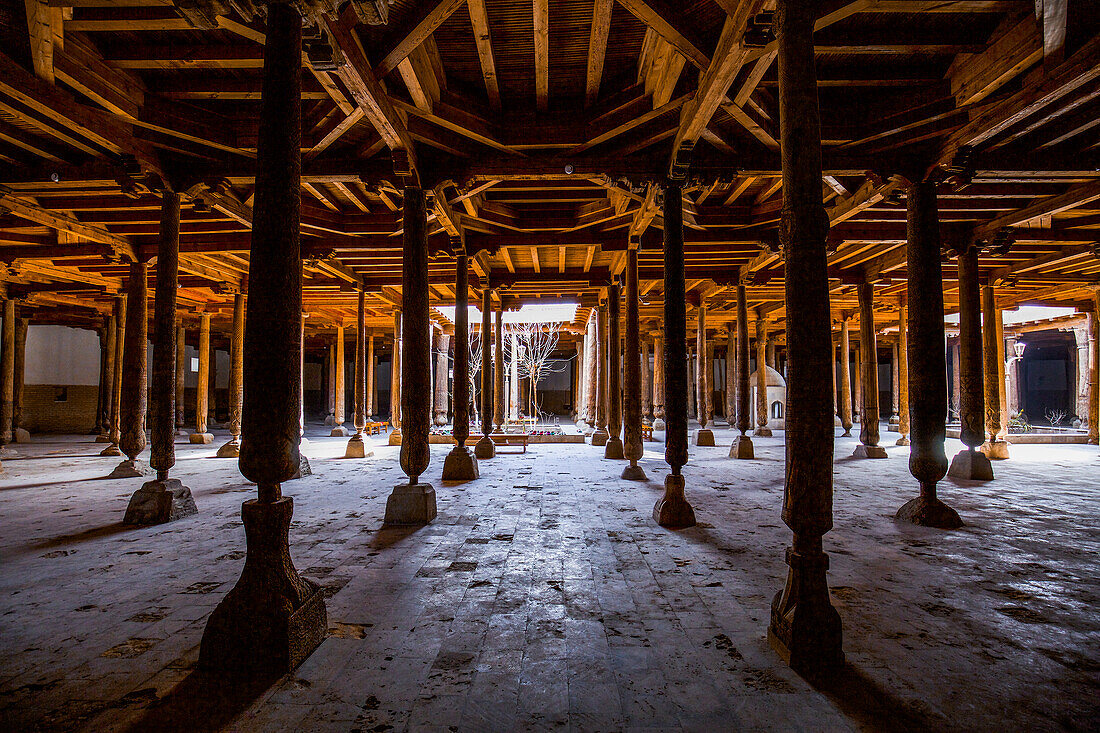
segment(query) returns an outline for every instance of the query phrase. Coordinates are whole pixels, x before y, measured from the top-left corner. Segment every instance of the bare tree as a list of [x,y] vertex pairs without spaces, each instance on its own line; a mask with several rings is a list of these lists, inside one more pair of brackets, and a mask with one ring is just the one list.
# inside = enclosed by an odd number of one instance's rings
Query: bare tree
[[468,371],[470,384],[469,393],[472,405],[470,411],[471,420],[475,423],[480,423],[480,401],[477,397],[480,393],[480,383],[479,376],[481,372],[483,355],[483,340],[480,333],[470,329],[468,335],[469,343]]
[[[519,377],[528,379],[530,384],[529,397],[530,414],[536,417],[541,417],[540,404],[537,397],[538,384],[550,374],[564,370],[563,363],[554,361],[550,359],[558,344],[562,323],[548,323],[546,324],[513,324],[508,327],[509,335],[515,335],[517,343],[516,354],[508,353],[509,360],[515,360]],[[510,337],[504,341],[508,346],[506,351],[511,352]]]

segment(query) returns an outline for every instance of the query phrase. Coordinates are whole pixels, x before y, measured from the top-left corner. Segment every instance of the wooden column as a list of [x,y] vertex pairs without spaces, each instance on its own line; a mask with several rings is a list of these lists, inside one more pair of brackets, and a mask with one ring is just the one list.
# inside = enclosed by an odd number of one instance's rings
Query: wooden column
[[210,616],[201,644],[199,662],[203,668],[244,670],[283,675],[300,664],[325,637],[328,619],[320,587],[298,575],[291,560],[288,533],[293,511],[293,499],[282,496],[281,485],[300,471],[299,436],[302,301],[301,294],[300,219],[302,19],[292,4],[268,5],[257,154],[257,166],[244,349],[244,402],[239,466],[244,477],[258,484],[258,499],[247,501],[242,507],[248,554],[240,579]]
[[2,352],[0,352],[0,449],[12,453],[6,446],[13,441],[14,395],[15,348],[15,299],[8,298],[4,301],[2,321]]
[[[123,520],[125,524],[145,525],[163,523],[196,513],[197,509],[190,490],[177,479],[171,479],[168,474],[174,464],[176,337],[175,328],[178,279],[180,216],[180,195],[165,190],[162,195],[159,245],[157,259],[152,376],[150,390],[151,466],[156,470],[156,480],[147,482],[132,495]],[[146,321],[144,309],[136,318],[142,322]],[[144,443],[144,425],[141,425],[141,442]],[[138,345],[144,353],[146,346],[144,340]]]
[[109,337],[109,354],[111,379],[110,410],[109,444],[99,455],[104,456],[118,456],[122,454],[118,444],[121,438],[120,423],[120,414],[122,379],[123,350],[125,335],[126,309],[126,294],[121,294],[115,298],[113,309],[113,343]]
[[767,391],[768,373],[766,362],[766,354],[768,339],[767,322],[762,316],[762,312],[758,309],[755,322],[756,340],[756,356],[757,366],[756,373],[757,377],[756,382],[757,397],[756,402],[756,426],[754,430],[754,435],[762,437],[772,437],[772,432],[768,426],[769,418],[769,403]]
[[100,346],[100,368],[97,391],[97,401],[96,426],[93,432],[97,435],[96,442],[106,442],[109,429],[110,417],[110,405],[111,378],[108,372],[108,362],[113,349],[110,342],[112,338],[113,320],[110,316],[104,316],[104,325],[96,329]]
[[495,457],[495,445],[490,437],[493,430],[494,380],[494,367],[490,348],[492,336],[491,309],[491,289],[485,288],[482,293],[482,302],[481,306],[482,320],[480,332],[481,352],[481,382],[480,387],[481,395],[480,410],[482,437],[475,446],[474,452],[476,459],[490,459]]
[[148,475],[150,469],[136,459],[148,444],[145,432],[148,401],[147,385],[148,311],[147,262],[131,262],[127,282],[127,317],[128,327],[125,333],[119,420],[120,432],[119,447],[126,457],[109,476],[113,478],[138,477]]
[[586,331],[586,345],[585,366],[586,370],[585,419],[588,428],[586,432],[590,435],[594,433],[596,421],[598,388],[597,376],[598,370],[598,311],[594,307],[590,313]]
[[898,363],[899,359],[898,350],[898,345],[895,341],[891,346],[891,410],[888,420],[888,424],[889,430],[893,431],[897,427],[899,406],[898,375]]
[[394,326],[393,349],[391,360],[391,392],[390,421],[393,428],[389,440],[389,445],[399,445],[401,435],[401,343],[402,319],[401,311],[394,312]]
[[500,305],[496,313],[494,336],[494,348],[493,353],[494,367],[493,371],[494,379],[494,423],[497,431],[503,431],[505,417],[503,330],[503,295],[500,295]]
[[467,252],[460,240],[454,247],[456,262],[454,364],[453,391],[453,432],[456,444],[446,457],[442,475],[443,480],[471,480],[479,478],[479,470],[476,458],[465,445],[469,435],[469,408],[470,404],[468,302],[469,276]]
[[878,379],[877,348],[873,309],[873,283],[863,282],[856,287],[860,311],[860,345],[862,354],[860,381],[862,385],[862,396],[860,442],[853,454],[857,458],[883,459],[888,457],[885,449],[878,445],[880,438],[879,384]]
[[435,354],[436,358],[434,393],[434,402],[433,421],[435,425],[442,426],[448,424],[448,396],[449,368],[450,336],[446,333],[441,331],[435,336],[436,344]]
[[642,438],[642,404],[644,392],[642,374],[645,369],[640,351],[638,269],[638,250],[630,246],[627,252],[626,275],[626,320],[623,407],[624,411],[624,455],[630,462],[621,474],[621,478],[629,480],[647,480],[645,472],[637,463],[644,453]]
[[650,368],[650,352],[648,340],[639,334],[640,362],[640,405],[642,422],[646,425],[652,425],[653,417],[653,396],[652,378]]
[[429,465],[429,434],[432,420],[431,411],[432,394],[431,373],[431,329],[428,283],[428,253],[425,192],[420,188],[408,186],[404,189],[403,218],[402,309],[404,315],[402,339],[402,438],[400,452],[401,469],[410,477],[408,483],[396,486],[387,501],[385,523],[389,525],[424,524],[436,517],[435,489],[429,484],[418,481]]
[[[666,394],[685,395],[687,390],[686,320],[686,293],[683,232],[682,189],[680,185],[670,184],[665,188],[663,200],[664,240],[664,351],[662,365]],[[665,477],[663,497],[656,502],[653,512],[654,520],[661,526],[676,528],[694,526],[696,521],[693,509],[685,496],[685,482],[681,469],[688,461],[688,429],[686,401],[674,398],[665,405],[666,437],[665,459],[671,468],[671,473]]]
[[1089,320],[1090,342],[1088,371],[1089,391],[1089,396],[1087,413],[1088,417],[1088,443],[1094,445],[1100,443],[1100,287],[1094,291],[1093,312]]
[[963,525],[957,513],[936,497],[937,482],[946,475],[948,464],[944,448],[947,412],[947,386],[941,248],[935,184],[928,180],[908,185],[906,190],[907,212],[907,287],[909,346],[909,387],[912,424],[912,444],[909,463],[910,472],[920,483],[920,496],[904,504],[895,515],[898,519],[926,526],[953,528]]
[[981,451],[992,460],[1003,460],[1009,457],[1008,444],[1002,437],[1006,430],[1002,412],[1004,385],[1003,334],[1001,326],[1000,310],[996,304],[994,286],[985,284],[981,289],[983,320],[982,336],[983,340],[986,442],[981,446]]
[[862,362],[863,344],[857,344],[853,351],[854,359],[853,402],[853,418],[855,422],[862,423],[864,419],[863,410],[863,373]]
[[602,296],[597,310],[596,333],[596,409],[595,428],[591,440],[593,446],[604,447],[607,443],[609,438],[608,423],[608,355],[609,347],[607,299]]
[[898,348],[899,364],[898,368],[899,386],[899,414],[898,431],[900,436],[895,443],[900,446],[910,445],[909,433],[910,429],[909,389],[908,366],[908,307],[907,302],[903,297],[899,305],[899,341]]
[[608,438],[605,448],[604,457],[608,459],[621,459],[625,458],[622,436],[622,395],[620,352],[620,307],[621,295],[618,283],[612,283],[608,290],[608,377],[607,381],[608,407]]
[[664,339],[662,330],[653,333],[654,343],[653,379],[654,419],[653,426],[654,430],[666,430],[664,398],[665,394],[664,347]]
[[994,477],[989,458],[974,449],[982,445],[985,435],[984,427],[985,415],[982,346],[981,311],[978,275],[978,249],[968,241],[958,247],[958,272],[960,328],[959,347],[960,356],[958,376],[960,387],[960,438],[966,447],[952,459],[947,475],[972,480],[990,480]]
[[713,361],[710,357],[706,323],[707,305],[701,300],[697,312],[696,351],[697,355],[696,368],[696,390],[697,410],[700,429],[696,432],[694,441],[696,446],[715,446],[713,431],[708,428],[712,415],[712,401],[711,376],[713,372]]
[[787,364],[786,465],[783,519],[793,533],[792,547],[785,553],[789,571],[786,586],[773,603],[768,636],[772,645],[795,669],[816,672],[843,664],[840,617],[830,603],[826,574],[829,559],[822,551],[822,537],[832,526],[833,419],[829,394],[830,311],[825,243],[829,223],[822,204],[820,130],[813,39],[817,5],[796,0],[777,0],[776,20],[778,47],[780,130],[783,183],[780,241],[786,260]]
[[211,313],[200,313],[200,322],[198,354],[199,361],[196,391],[196,431],[188,437],[191,444],[210,444],[214,437],[208,431],[209,394],[211,353],[210,342]]
[[842,437],[850,437],[853,423],[852,408],[852,386],[850,360],[851,352],[850,339],[849,320],[847,316],[842,316],[840,332],[840,416],[843,429]]
[[[367,420],[366,401],[366,342],[367,336],[365,298],[364,290],[358,292],[353,382],[353,391],[354,409],[353,422],[355,430],[346,447],[345,458],[365,458],[373,455],[373,452],[366,449],[364,432]],[[344,359],[343,330],[340,326],[339,333],[338,359],[341,363],[338,372],[339,415],[341,419],[338,427],[343,428],[343,403],[345,396],[343,365]],[[334,428],[332,435],[347,435],[346,429],[338,431]]]
[[[334,420],[330,436],[339,437],[345,437],[349,432],[344,424],[346,420],[346,371],[345,336],[344,327],[342,323],[336,326],[336,333],[334,345]],[[356,365],[360,357],[359,331],[357,326],[356,333]],[[358,295],[361,301],[364,296],[361,290]],[[361,323],[363,319],[358,319],[356,323]],[[355,399],[358,408],[358,395]],[[357,391],[353,383],[353,392]]]
[[586,392],[584,381],[585,366],[584,355],[586,345],[583,337],[575,342],[575,354],[573,362],[573,422],[578,428],[583,429],[583,399]]
[[174,434],[179,435],[185,426],[185,393],[187,362],[186,357],[186,327],[181,319],[176,326],[176,354],[175,377],[175,389],[176,409]]
[[230,440],[218,449],[218,457],[235,458],[239,457],[242,425],[243,395],[244,378],[243,373],[246,302],[245,293],[235,293],[232,320],[232,332],[230,346],[230,371],[228,387],[229,411],[229,420],[228,427],[231,434]]
[[364,393],[365,405],[365,417],[366,421],[372,421],[375,407],[374,395],[375,389],[375,362],[374,339],[373,333],[366,333],[366,384]]
[[29,328],[29,319],[24,317],[17,317],[15,331],[15,359],[13,379],[13,439],[16,443],[29,441],[29,434],[23,427],[24,390],[25,384],[26,341]]
[[724,387],[725,397],[724,414],[728,427],[732,429],[736,429],[736,405],[737,401],[736,372],[736,320],[731,324],[727,324],[725,344],[725,383]]
[[728,457],[740,459],[754,459],[754,447],[747,433],[750,427],[749,353],[749,342],[747,296],[745,285],[739,283],[737,287],[737,302],[736,377],[736,405],[737,425],[740,435],[734,438]]

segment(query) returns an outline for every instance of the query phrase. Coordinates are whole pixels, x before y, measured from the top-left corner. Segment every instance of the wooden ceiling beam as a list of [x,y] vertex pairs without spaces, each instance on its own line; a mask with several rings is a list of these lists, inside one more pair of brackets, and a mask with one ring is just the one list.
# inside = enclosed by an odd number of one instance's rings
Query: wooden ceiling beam
[[614,0],[594,0],[593,9],[593,16],[590,30],[589,49],[587,65],[585,103],[586,108],[592,106],[597,100],[602,79]]
[[683,15],[682,11],[669,5],[667,0],[618,0],[620,4],[669,43],[691,63],[701,70],[706,70],[710,64],[710,58],[701,51],[697,42],[688,38],[692,35],[682,23]]
[[534,46],[536,105],[538,111],[543,112],[548,109],[549,89],[549,7],[548,0],[532,0],[534,36]]
[[468,8],[484,84],[490,106],[493,110],[499,112],[501,108],[501,103],[499,85],[493,53],[492,43],[485,0],[467,0]]
[[413,4],[421,12],[401,35],[390,51],[387,52],[374,70],[377,78],[381,79],[397,68],[401,61],[408,57],[419,46],[462,5],[465,0],[437,0],[433,3]]
[[137,251],[129,238],[112,233],[104,227],[83,223],[73,215],[46,209],[31,198],[15,195],[10,190],[0,187],[0,207],[9,210],[12,214],[41,225],[85,239],[109,245],[115,253],[133,261],[137,261]]

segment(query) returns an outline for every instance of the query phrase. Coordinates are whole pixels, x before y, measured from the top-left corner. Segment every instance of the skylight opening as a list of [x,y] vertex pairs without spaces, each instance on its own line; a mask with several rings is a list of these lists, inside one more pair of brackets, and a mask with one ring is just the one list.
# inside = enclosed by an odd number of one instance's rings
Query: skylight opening
[[[567,301],[557,301],[548,303],[524,304],[517,311],[504,311],[502,320],[504,324],[528,324],[571,323],[575,320],[579,303]],[[482,317],[480,309],[474,305],[468,305],[468,321],[471,325],[480,324]],[[455,316],[455,306],[440,306],[435,309],[450,322],[454,324]]]

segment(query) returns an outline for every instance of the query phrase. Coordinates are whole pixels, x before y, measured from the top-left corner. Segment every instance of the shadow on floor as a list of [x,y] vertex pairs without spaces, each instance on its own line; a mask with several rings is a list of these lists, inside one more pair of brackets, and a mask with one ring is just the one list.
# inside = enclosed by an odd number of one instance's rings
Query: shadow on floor
[[392,546],[412,535],[427,525],[410,525],[408,526],[384,526],[375,533],[368,546],[375,550],[387,549]]
[[78,532],[47,539],[30,546],[30,550],[34,551],[47,549],[94,540],[133,530],[142,529],[138,526],[124,524],[120,521],[106,526],[89,529]]
[[103,481],[109,479],[111,476],[96,476],[78,479],[67,479],[59,481],[52,481],[24,484],[17,484],[6,486],[0,486],[0,491],[4,491],[39,488],[53,487],[57,487],[75,483],[91,481]]
[[278,680],[279,676],[249,675],[232,676],[198,671],[194,671],[161,699],[146,709],[124,729],[133,733],[149,731],[200,733],[218,731],[227,728],[232,721],[251,706]]
[[850,662],[846,662],[842,669],[821,678],[806,678],[810,685],[823,694],[856,723],[861,730],[913,732],[923,733],[949,729],[948,721],[934,711],[922,708],[921,702],[899,697],[891,690],[884,687]]

